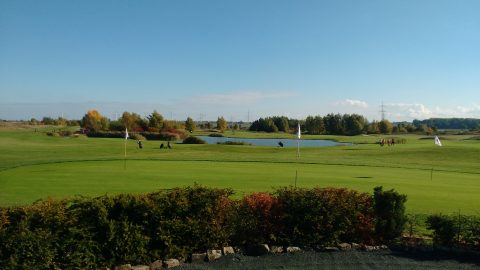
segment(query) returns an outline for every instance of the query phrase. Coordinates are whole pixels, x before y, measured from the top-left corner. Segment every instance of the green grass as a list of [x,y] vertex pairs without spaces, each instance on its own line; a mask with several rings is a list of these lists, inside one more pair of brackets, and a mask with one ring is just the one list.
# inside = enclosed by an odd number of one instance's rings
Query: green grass
[[[298,187],[346,187],[371,193],[374,186],[381,185],[388,189],[393,188],[408,195],[407,210],[412,213],[456,212],[460,209],[465,214],[480,214],[480,141],[463,136],[448,136],[443,142],[445,147],[436,147],[431,140],[420,140],[426,136],[406,135],[407,144],[381,147],[372,143],[378,140],[381,136],[358,136],[354,137],[332,136],[302,136],[306,138],[318,138],[354,142],[353,146],[301,149],[301,157],[296,159],[296,149],[229,145],[173,145],[173,150],[159,149],[160,141],[145,141],[143,150],[137,149],[134,141],[128,141],[127,148],[128,160],[124,169],[124,139],[109,139],[49,137],[44,132],[53,128],[43,127],[36,132],[28,127],[20,128],[0,127],[0,205],[22,205],[50,196],[57,198],[78,195],[94,196],[124,192],[145,192],[197,183],[214,187],[230,187],[236,191],[236,196],[255,191],[268,191],[275,187],[295,184],[295,172],[298,171]],[[272,137],[280,134],[235,132],[236,137]],[[295,137],[290,134],[282,134],[286,137]],[[429,180],[433,168],[433,180]]]

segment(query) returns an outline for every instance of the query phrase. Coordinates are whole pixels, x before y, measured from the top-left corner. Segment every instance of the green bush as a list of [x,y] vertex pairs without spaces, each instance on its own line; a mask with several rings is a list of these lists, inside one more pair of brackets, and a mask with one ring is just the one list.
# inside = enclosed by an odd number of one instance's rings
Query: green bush
[[346,189],[340,189],[328,188],[300,189],[291,187],[289,188],[283,188],[276,191],[277,197],[282,209],[281,212],[280,223],[284,227],[280,236],[281,241],[285,244],[290,244],[308,246],[324,246],[334,244],[340,242],[371,242],[374,223],[373,208],[373,203],[370,195]]
[[88,137],[101,138],[125,138],[125,134],[124,131],[91,131],[86,134]]
[[400,236],[404,229],[407,218],[405,212],[406,195],[402,195],[393,190],[383,191],[382,186],[374,188],[374,205],[376,220],[375,230],[378,238],[382,241],[390,241]]
[[[138,140],[156,140],[173,141],[177,141],[186,136],[184,132],[169,129],[168,131],[156,132],[131,132],[129,135],[131,139]],[[124,138],[125,136],[124,131],[99,131],[95,132],[88,132],[87,135],[88,137],[107,138]]]
[[226,145],[251,145],[251,144],[240,141],[226,141],[224,142],[217,142],[217,144]]
[[457,227],[453,218],[447,216],[437,215],[433,215],[428,217],[426,223],[428,229],[433,230],[433,241],[435,245],[451,247],[453,246],[456,240],[455,238],[458,232]]
[[206,144],[206,141],[203,140],[199,138],[192,136],[190,136],[188,137],[183,140],[183,144]]
[[149,221],[144,227],[151,238],[149,244],[151,255],[155,257],[183,257],[190,252],[197,251],[204,251],[209,248],[216,247],[220,247],[228,242],[229,236],[228,230],[224,229],[226,212],[228,212],[231,201],[228,197],[232,194],[232,191],[227,189],[211,189],[199,186],[178,188],[165,192],[164,191],[150,194],[145,198],[146,201],[143,219]]
[[443,215],[435,214],[428,217],[426,222],[427,228],[433,231],[433,239],[434,245],[440,246],[451,247],[455,246],[480,247],[480,218],[475,216],[457,215]]
[[69,130],[61,130],[57,131],[54,131],[45,133],[49,136],[58,137],[69,137],[74,135],[74,132]]
[[143,141],[147,139],[142,135],[139,133],[131,133],[133,134],[129,134],[130,139],[135,140],[136,140],[139,141],[137,140]]
[[0,259],[3,269],[50,269],[55,265],[54,260],[56,256],[55,239],[51,232],[45,229],[37,229],[31,230],[25,222],[21,222],[15,230],[11,231],[1,239],[1,254],[3,258]]
[[146,139],[150,140],[154,140],[173,141],[177,141],[186,136],[184,132],[180,132],[175,130],[175,132],[173,132],[163,131],[159,133],[153,132],[145,132],[141,133]]
[[2,224],[0,231],[0,263],[8,265],[7,269],[49,269],[55,265],[57,260],[60,256],[57,245],[63,234],[67,220],[65,204],[63,201],[55,201],[50,199],[38,202],[29,207],[21,207],[9,209],[3,209],[2,214]]

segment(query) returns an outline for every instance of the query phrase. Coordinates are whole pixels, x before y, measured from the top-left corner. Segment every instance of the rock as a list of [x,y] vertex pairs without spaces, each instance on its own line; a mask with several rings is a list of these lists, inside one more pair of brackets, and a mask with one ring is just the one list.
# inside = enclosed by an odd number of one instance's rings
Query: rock
[[251,256],[260,256],[268,254],[270,251],[270,250],[267,244],[258,244],[256,245],[252,245],[247,247],[246,251],[246,255]]
[[138,265],[136,266],[132,266],[131,270],[150,270],[150,267],[146,265]]
[[347,251],[352,249],[352,245],[348,243],[341,243],[337,245],[338,248],[343,251]]
[[245,248],[241,246],[236,246],[234,249],[235,253],[244,254],[246,253]]
[[351,243],[351,245],[352,249],[353,249],[357,250],[361,248],[361,246],[359,244],[355,243]]
[[218,259],[222,256],[222,252],[223,251],[219,250],[209,249],[211,250],[207,250],[207,260],[209,261],[213,261]]
[[364,247],[363,245],[363,250],[371,252],[371,251],[375,251],[375,247],[373,246],[365,245]]
[[149,269],[152,270],[158,270],[162,269],[163,265],[163,262],[161,260],[157,260],[153,262],[150,265]]
[[235,254],[235,252],[233,248],[234,247],[226,246],[228,247],[223,247],[223,255]]
[[131,264],[123,264],[125,265],[120,265],[115,267],[115,270],[131,270],[132,266],[131,268]]
[[206,260],[206,253],[193,253],[191,254],[190,255],[188,261],[192,263],[203,262]]
[[179,260],[175,259],[167,259],[169,260],[165,260],[162,262],[162,266],[165,268],[171,268],[180,266],[180,264]]
[[284,250],[283,246],[271,246],[270,252],[273,253],[283,253],[284,251]]
[[336,247],[326,247],[322,250],[324,251],[329,252],[339,251],[340,250]]
[[383,245],[379,246],[381,250],[389,250],[389,247],[386,245]]
[[292,253],[299,252],[302,250],[298,247],[290,246],[288,248],[287,246],[287,250],[286,248],[287,253]]

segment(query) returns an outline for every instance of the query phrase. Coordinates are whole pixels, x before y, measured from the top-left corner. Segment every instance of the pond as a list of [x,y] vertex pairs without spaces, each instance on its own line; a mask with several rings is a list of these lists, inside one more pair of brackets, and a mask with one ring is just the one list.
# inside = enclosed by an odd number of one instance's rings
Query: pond
[[[220,137],[200,136],[196,136],[199,138],[206,141],[208,144],[212,144],[223,143],[227,141],[240,142],[257,146],[265,146],[278,147],[280,141],[284,147],[297,147],[297,139],[265,139],[243,138]],[[352,145],[349,143],[339,143],[334,141],[326,140],[300,140],[300,147],[320,147],[339,146],[343,146]]]

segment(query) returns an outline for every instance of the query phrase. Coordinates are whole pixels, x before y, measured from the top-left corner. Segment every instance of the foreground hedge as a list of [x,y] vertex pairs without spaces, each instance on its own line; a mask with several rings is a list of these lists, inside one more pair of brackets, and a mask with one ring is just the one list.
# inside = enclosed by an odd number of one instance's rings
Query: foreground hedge
[[[245,245],[259,243],[266,243],[279,245],[324,246],[340,242],[359,242],[370,243],[383,239],[391,238],[392,234],[384,225],[380,231],[374,229],[381,224],[391,224],[398,213],[391,202],[381,206],[376,201],[383,202],[397,192],[375,189],[375,196],[346,189],[320,188],[309,189],[281,188],[272,193],[254,193],[237,200],[229,198],[234,193],[229,189],[213,189],[200,186],[194,186],[138,195],[103,196],[96,198],[80,198],[57,201],[53,200],[41,201],[26,207],[0,208],[0,264],[7,269],[49,269],[55,267],[74,269],[92,269],[104,265],[116,265],[124,263],[148,263],[160,258],[182,257],[189,253],[229,245]],[[402,220],[394,223],[401,224]]]
[[436,215],[431,215],[426,219],[427,228],[433,231],[433,243],[435,246],[454,247],[464,247],[480,249],[480,217],[463,215],[444,215],[434,214]]

